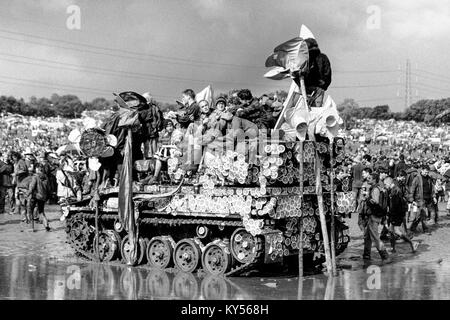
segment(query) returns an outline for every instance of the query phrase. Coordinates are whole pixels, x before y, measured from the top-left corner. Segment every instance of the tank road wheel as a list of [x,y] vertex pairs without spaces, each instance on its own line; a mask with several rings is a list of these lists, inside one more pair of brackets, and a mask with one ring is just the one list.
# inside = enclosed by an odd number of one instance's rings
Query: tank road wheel
[[238,228],[240,229],[235,230],[231,237],[230,248],[231,253],[236,260],[241,263],[248,263],[253,261],[256,257],[258,253],[261,249],[261,242],[258,238],[253,236],[243,228]]
[[178,272],[175,276],[173,280],[173,292],[176,297],[184,299],[188,299],[192,300],[198,298],[199,290],[199,285],[195,277],[190,273]]
[[229,248],[229,244],[227,244],[221,241],[209,243],[205,248],[202,255],[202,261],[203,269],[213,275],[221,275],[227,272],[231,269],[231,256]]
[[201,252],[200,248],[196,242],[192,239],[183,239],[178,242],[174,250],[173,259],[175,264],[178,269],[184,272],[192,272],[196,270],[199,265],[201,257]]
[[[98,257],[100,257],[100,261],[104,261],[108,262],[113,260],[118,254],[121,241],[120,237],[115,231],[111,230],[104,230],[99,233],[99,238],[95,237],[94,248]],[[98,252],[97,252],[97,240],[98,242]]]
[[141,264],[144,258],[145,252],[145,240],[141,238],[138,239],[137,253],[136,257],[133,261],[130,256],[131,252],[131,245],[129,239],[129,235],[126,235],[123,239],[121,245],[121,252],[122,258],[124,262],[130,261],[131,265]]
[[157,236],[159,237],[153,237],[149,242],[147,246],[147,252],[146,250],[148,265],[159,269],[163,269],[167,268],[171,265],[172,261],[174,242],[171,238]]

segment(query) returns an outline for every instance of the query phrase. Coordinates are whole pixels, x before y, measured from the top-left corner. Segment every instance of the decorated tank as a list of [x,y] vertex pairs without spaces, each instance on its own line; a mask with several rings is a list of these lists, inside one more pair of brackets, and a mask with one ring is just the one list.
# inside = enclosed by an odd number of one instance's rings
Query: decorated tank
[[[226,121],[225,129],[207,131],[207,122],[214,129],[211,119],[195,119],[182,108],[177,118],[189,125],[183,133],[183,146],[177,156],[170,155],[160,184],[145,185],[135,176],[146,175],[151,169],[150,162],[138,160],[140,142],[139,128],[146,125],[143,121],[150,103],[136,92],[124,92],[116,96],[117,105],[129,112],[118,113],[109,121],[103,138],[98,130],[86,131],[79,140],[80,148],[89,159],[91,168],[96,171],[102,166],[112,175],[115,160],[120,159],[122,165],[118,181],[119,186],[114,188],[98,188],[93,197],[67,204],[63,209],[66,216],[68,240],[76,252],[90,259],[105,261],[119,260],[130,265],[144,264],[161,269],[175,267],[187,273],[202,269],[214,275],[236,275],[245,271],[276,264],[298,264],[299,251],[305,260],[319,264],[326,260],[329,269],[330,255],[335,256],[345,250],[349,241],[348,229],[343,220],[344,213],[354,212],[352,195],[348,180],[334,178],[334,173],[344,160],[345,140],[338,135],[339,126],[342,122],[334,102],[329,95],[325,100],[323,90],[314,95],[307,96],[304,76],[308,71],[309,52],[305,39],[313,37],[303,26],[299,37],[290,40],[275,48],[265,65],[274,68],[263,76],[275,80],[293,78],[287,98],[273,128],[263,129],[226,109],[220,113],[220,121]],[[194,97],[199,102],[213,96],[211,92],[203,97]],[[227,121],[223,116],[225,111],[232,114]],[[195,163],[194,168],[188,167],[187,163]]]
[[[302,244],[304,260],[317,264],[324,263],[324,246],[320,220],[316,171],[320,169],[320,180],[323,196],[323,207],[328,231],[330,235],[331,212],[334,212],[335,248],[336,256],[344,251],[349,241],[348,227],[344,223],[344,215],[353,211],[349,180],[336,180],[331,183],[333,168],[339,167],[344,159],[344,138],[335,138],[332,144],[325,138],[320,141],[265,141],[264,149],[267,155],[258,158],[257,164],[249,164],[244,156],[230,150],[221,156],[213,157],[194,174],[181,173],[175,159],[170,160],[161,183],[154,185],[144,185],[138,182],[132,183],[136,243],[138,248],[134,251],[126,221],[119,214],[119,187],[101,189],[97,199],[89,198],[84,200],[67,202],[62,208],[66,218],[67,240],[76,253],[88,259],[107,262],[118,261],[134,265],[146,264],[151,267],[162,269],[174,267],[184,272],[194,272],[200,269],[215,275],[234,275],[270,264],[297,264],[298,249]],[[137,160],[134,168],[141,172],[150,169]],[[300,184],[300,154],[303,153],[303,185]]]

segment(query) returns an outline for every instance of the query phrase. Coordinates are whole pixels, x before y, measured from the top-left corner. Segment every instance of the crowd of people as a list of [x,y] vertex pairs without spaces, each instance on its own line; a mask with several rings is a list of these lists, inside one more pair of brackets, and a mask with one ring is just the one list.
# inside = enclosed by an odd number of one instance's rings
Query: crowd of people
[[432,157],[414,158],[410,156],[406,157],[398,150],[387,155],[380,153],[370,152],[370,147],[363,144],[355,152],[347,154],[347,163],[338,173],[338,178],[351,177],[352,181],[352,188],[356,201],[356,212],[358,216],[358,224],[364,235],[364,248],[363,259],[371,260],[371,248],[373,243],[383,260],[390,261],[391,259],[382,240],[390,240],[392,252],[396,252],[396,240],[401,239],[410,244],[412,252],[416,251],[418,243],[411,240],[420,226],[423,233],[429,233],[431,221],[435,224],[439,224],[439,213],[438,204],[448,198],[447,209],[447,215],[450,216],[450,159],[445,153],[437,154]]

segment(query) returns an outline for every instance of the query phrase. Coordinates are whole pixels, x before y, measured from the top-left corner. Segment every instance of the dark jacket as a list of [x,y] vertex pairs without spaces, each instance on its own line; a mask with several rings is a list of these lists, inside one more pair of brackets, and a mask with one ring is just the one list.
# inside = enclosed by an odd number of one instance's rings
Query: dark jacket
[[11,173],[12,175],[14,169],[12,165],[10,164],[8,164],[0,160],[0,186],[9,187],[13,186],[12,185],[12,180]]
[[404,161],[398,161],[400,162],[395,165],[394,174],[394,178],[396,178],[399,174],[401,170],[405,170],[405,172],[408,168],[408,167]]
[[41,173],[42,174],[34,174],[31,179],[28,190],[27,195],[27,197],[41,201],[45,201],[48,199],[49,193],[49,188],[48,181],[46,175]]
[[309,68],[307,73],[305,77],[305,84],[307,93],[309,94],[316,90],[317,87],[322,89],[322,90],[326,91],[331,83],[332,74],[331,65],[329,60],[327,56],[321,52],[317,45],[317,42],[311,40],[311,43],[308,43],[309,55]]
[[139,119],[143,127],[142,129],[145,133],[147,139],[152,139],[158,137],[158,133],[162,130],[163,122],[163,115],[158,106],[151,104],[148,109],[143,110],[139,112]]
[[422,177],[420,174],[416,174],[413,179],[409,188],[409,202],[411,202],[415,201],[419,207],[423,205],[424,200],[423,195],[423,182]]
[[[147,109],[143,110],[125,111],[126,112],[121,111],[115,112],[111,117],[107,119],[102,127],[105,131],[105,134],[110,134],[114,135],[117,139],[117,144],[115,148],[114,156],[107,158],[101,158],[100,163],[110,166],[112,162],[117,164],[123,161],[121,153],[124,148],[126,140],[128,129],[123,127],[119,126],[120,122],[126,117],[131,118],[138,113],[138,119],[141,125],[143,124],[143,120],[141,113],[145,112]],[[132,137],[133,161],[138,160],[144,158],[141,150],[141,145],[145,140],[147,136],[146,130],[143,126],[137,130],[133,130]]]
[[376,214],[375,213],[379,211],[380,207],[380,192],[379,187],[376,185],[371,187],[370,192],[370,197],[367,199],[363,201],[363,205],[362,208],[363,212],[363,216],[368,216],[372,215],[376,216]]
[[240,117],[247,120],[251,121],[255,123],[261,116],[263,112],[263,109],[261,105],[258,100],[259,99],[253,98],[253,100],[249,103],[238,106],[238,108],[243,110],[239,110],[236,112],[236,116]]
[[119,123],[121,119],[124,114],[124,112],[115,112],[111,117],[106,120],[102,127],[105,131],[105,134],[110,134],[114,135],[117,139],[117,143],[116,148],[118,150],[122,150],[125,144],[126,132],[123,128],[119,127]]
[[445,183],[445,188],[446,192],[449,192],[450,190],[450,169],[448,170],[444,173]]
[[389,216],[391,221],[395,226],[401,225],[405,216],[407,209],[407,203],[404,197],[401,189],[398,185],[394,185],[392,189],[390,190],[389,195]]
[[177,122],[179,122],[181,127],[186,129],[187,127],[188,129],[189,124],[199,119],[200,117],[200,108],[197,103],[193,103],[187,107],[185,112],[183,116],[177,115]]
[[407,175],[405,183],[407,185],[408,189],[410,188],[415,177],[419,174],[417,170],[418,169],[412,168],[408,168],[406,171]]
[[435,193],[435,188],[433,179],[429,176],[422,176],[423,190],[423,197],[424,201],[431,201]]
[[403,196],[401,188],[397,185],[394,185],[390,191],[389,194],[389,215],[392,216],[404,215],[405,212],[407,207],[406,202]]

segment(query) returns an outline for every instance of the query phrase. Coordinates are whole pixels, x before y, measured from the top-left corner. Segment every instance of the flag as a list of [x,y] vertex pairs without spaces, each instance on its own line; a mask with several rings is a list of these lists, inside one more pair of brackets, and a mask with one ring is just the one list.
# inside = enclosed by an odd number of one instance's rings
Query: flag
[[290,74],[297,71],[303,72],[307,69],[309,56],[306,42],[300,37],[296,37],[277,46],[272,54],[266,59],[265,67],[275,67],[264,75],[268,79],[278,80],[290,77]]
[[300,29],[300,37],[304,39],[315,39],[315,38],[313,34],[310,30],[309,28],[304,25],[302,25]]
[[209,101],[208,102],[211,107],[212,106],[213,100],[213,90],[210,84],[207,87],[198,93],[196,95],[195,99],[197,103],[203,100]]
[[278,66],[286,68],[287,63],[288,59],[291,57],[295,57],[298,53],[300,43],[303,39],[299,37],[296,37],[281,44],[277,46],[274,50],[273,54],[266,59],[265,66],[268,67]]
[[274,67],[265,74],[264,75],[265,78],[268,78],[274,80],[281,80],[289,77],[289,71],[282,67]]
[[132,159],[132,130],[127,128],[127,135],[124,148],[124,158],[122,168],[120,173],[119,192],[119,217],[129,235],[129,240],[131,247],[130,261],[127,261],[128,264],[134,264],[137,256],[137,240],[135,218],[134,214],[133,191],[132,170],[133,166]]

